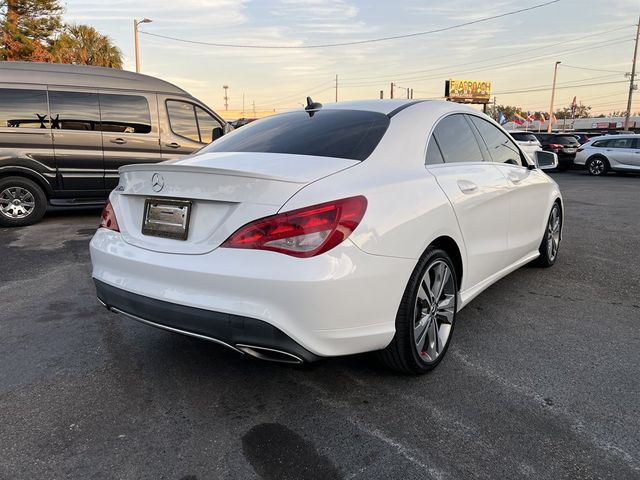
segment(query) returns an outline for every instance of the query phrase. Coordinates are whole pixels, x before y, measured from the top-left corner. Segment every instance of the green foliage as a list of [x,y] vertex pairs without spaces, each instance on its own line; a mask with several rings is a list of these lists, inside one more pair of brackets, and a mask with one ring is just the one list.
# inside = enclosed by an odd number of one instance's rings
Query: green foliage
[[82,25],[65,25],[62,19],[63,7],[59,0],[0,0],[0,60],[21,61],[33,61],[67,63],[103,66],[122,69],[122,53],[108,38],[96,31],[93,27]]

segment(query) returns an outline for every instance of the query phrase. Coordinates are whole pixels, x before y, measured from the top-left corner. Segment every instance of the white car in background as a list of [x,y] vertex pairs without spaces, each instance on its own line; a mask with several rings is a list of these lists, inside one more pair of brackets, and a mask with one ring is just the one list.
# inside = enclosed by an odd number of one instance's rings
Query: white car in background
[[640,172],[640,135],[634,134],[618,134],[620,135],[599,136],[590,140],[578,148],[574,164],[579,165],[584,165],[590,174],[596,176],[604,175],[609,171],[632,172]]
[[528,154],[530,158],[534,157],[535,152],[542,151],[541,145],[539,141],[532,133],[524,131],[507,131],[518,144],[524,152]]
[[495,122],[473,109],[453,102],[393,100],[338,103],[323,107],[308,100],[308,108],[258,120],[227,135],[187,158],[153,165],[138,164],[121,167],[119,185],[112,193],[90,247],[98,299],[109,309],[149,325],[211,341],[261,359],[295,363],[376,350],[387,365],[405,373],[423,373],[435,367],[446,354],[458,311],[494,282],[531,261],[548,268],[556,261],[562,231],[563,205],[558,185],[538,167],[556,167],[554,155],[539,151],[533,164]]

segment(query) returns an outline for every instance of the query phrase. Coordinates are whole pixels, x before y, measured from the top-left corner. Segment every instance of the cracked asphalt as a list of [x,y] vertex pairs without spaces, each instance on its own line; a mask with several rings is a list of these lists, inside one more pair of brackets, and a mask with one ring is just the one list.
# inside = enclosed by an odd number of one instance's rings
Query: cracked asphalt
[[499,478],[504,479],[640,479],[640,176],[589,177],[580,171],[553,175],[562,187],[566,204],[565,232],[558,262],[552,269],[523,268],[491,287],[460,313],[452,344],[442,364],[431,374],[417,378],[386,372],[368,355],[333,359],[299,369],[255,361],[209,343],[157,330],[109,313],[98,306],[90,276],[88,242],[98,220],[98,211],[49,213],[39,225],[20,229],[0,229],[0,478],[5,479],[361,479],[380,478],[431,479]]

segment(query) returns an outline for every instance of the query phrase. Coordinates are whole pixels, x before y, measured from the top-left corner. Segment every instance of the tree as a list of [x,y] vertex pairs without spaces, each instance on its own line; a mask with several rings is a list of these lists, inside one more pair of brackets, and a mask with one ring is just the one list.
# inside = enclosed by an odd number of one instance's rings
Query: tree
[[[591,106],[586,106],[582,104],[576,105],[575,118],[589,118],[590,114]],[[574,118],[571,107],[565,107],[560,110],[556,111],[556,118],[561,119],[570,119]]]
[[106,36],[101,34],[94,28],[86,25],[71,25],[66,27],[64,31],[58,38],[53,45],[51,52],[55,62],[85,65],[92,65],[122,69],[123,64],[121,50],[110,42],[112,41]]
[[0,40],[0,60],[51,61],[51,56],[49,50],[56,34],[61,29],[63,7],[59,4],[59,0],[0,0],[0,25],[2,33]]

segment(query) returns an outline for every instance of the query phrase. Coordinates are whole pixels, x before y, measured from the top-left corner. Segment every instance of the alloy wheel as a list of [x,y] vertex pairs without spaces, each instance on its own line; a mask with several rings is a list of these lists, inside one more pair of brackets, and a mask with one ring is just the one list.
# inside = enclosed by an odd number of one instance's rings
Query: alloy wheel
[[0,213],[6,217],[13,219],[21,219],[30,215],[33,211],[35,207],[35,199],[33,194],[28,190],[19,186],[12,187],[9,187],[0,192]]
[[416,350],[423,361],[427,363],[434,363],[444,351],[449,340],[452,329],[455,313],[455,279],[448,265],[442,260],[436,260],[427,267],[419,286],[415,303],[414,332],[414,342]]
[[592,159],[589,163],[589,172],[593,175],[601,175],[604,173],[605,169],[605,165],[603,160],[599,158],[594,158],[596,159]]
[[549,260],[554,261],[557,255],[560,241],[561,221],[561,215],[557,203],[553,208],[550,215],[547,230],[547,252]]

